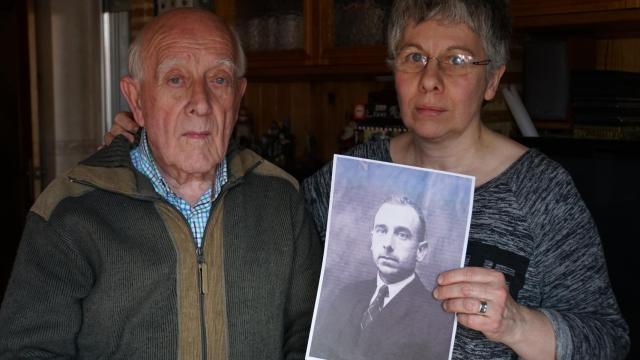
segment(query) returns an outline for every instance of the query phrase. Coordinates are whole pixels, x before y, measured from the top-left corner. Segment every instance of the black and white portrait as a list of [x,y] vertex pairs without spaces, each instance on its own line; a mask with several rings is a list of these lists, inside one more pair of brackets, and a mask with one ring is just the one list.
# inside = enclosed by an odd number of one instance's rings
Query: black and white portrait
[[325,257],[307,354],[308,359],[382,360],[391,359],[449,359],[456,327],[455,316],[444,311],[440,302],[434,299],[432,295],[438,273],[463,266],[473,200],[474,178],[466,176],[344,156],[336,155],[334,161],[330,208],[325,249]]

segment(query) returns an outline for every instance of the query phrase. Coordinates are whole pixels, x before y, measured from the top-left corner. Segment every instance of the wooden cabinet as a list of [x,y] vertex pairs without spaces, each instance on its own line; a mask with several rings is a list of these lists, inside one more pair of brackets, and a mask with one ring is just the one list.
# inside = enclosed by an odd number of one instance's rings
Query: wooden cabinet
[[389,71],[385,64],[386,50],[386,31],[392,0],[321,0],[319,8],[319,42],[320,46],[319,63],[323,65],[328,65],[332,71],[343,69],[358,73],[385,73]]
[[527,27],[540,27],[574,25],[593,25],[603,23],[613,23],[617,22],[630,23],[640,21],[640,0],[513,0],[511,4],[514,27],[518,28]]
[[250,72],[260,69],[275,69],[286,72],[295,73],[295,69],[315,64],[317,46],[313,35],[316,25],[313,18],[315,3],[311,0],[265,0],[258,2],[250,0],[230,0],[216,2],[215,11],[221,16],[234,25],[239,34],[248,57],[248,67]]
[[[256,138],[265,133],[273,123],[288,120],[296,140],[295,158],[303,161],[312,157],[321,162],[329,160],[340,148],[338,141],[344,127],[349,122],[355,104],[366,103],[369,92],[393,87],[386,62],[386,28],[391,0],[264,0],[259,3],[252,0],[222,0],[214,2],[218,13],[244,31],[250,28],[249,22],[261,17],[281,17],[295,13],[303,19],[297,34],[296,46],[254,45],[244,32],[248,60],[249,85],[242,104],[251,112]],[[511,60],[503,84],[523,85],[524,42],[534,37],[562,38],[567,41],[571,69],[587,69],[640,71],[640,0],[512,0],[513,23],[515,30]],[[494,111],[482,117],[497,124],[509,124],[509,129],[515,127],[504,102],[499,97],[485,109]],[[558,131],[571,131],[569,120],[546,124],[537,123],[541,130]],[[265,44],[274,44],[270,30],[254,31]],[[366,29],[367,19],[373,19],[374,26]],[[358,24],[364,24],[365,28],[358,28]]]
[[230,0],[216,3],[215,11],[236,26],[241,37],[248,57],[248,76],[253,78],[286,76],[293,77],[335,74],[384,74],[390,72],[385,63],[385,48],[386,24],[392,0],[266,0],[257,5],[253,0]]
[[[258,2],[251,0],[225,0],[215,2],[215,11],[237,26],[248,56],[248,77],[256,79],[273,78],[296,79],[332,75],[336,76],[353,75],[381,75],[390,73],[386,63],[386,28],[392,0],[265,0]],[[512,0],[513,27],[518,31],[571,27],[575,25],[597,27],[596,33],[601,33],[603,28],[640,30],[640,0]]]
[[[253,0],[222,0],[215,2],[215,12],[236,26],[243,41],[248,60],[248,72],[249,84],[242,103],[250,114],[254,139],[257,143],[274,123],[288,122],[295,141],[295,157],[302,163],[315,163],[312,168],[330,159],[339,150],[338,139],[356,104],[366,103],[368,92],[381,89],[390,83],[376,81],[376,75],[391,75],[385,61],[386,23],[392,0],[262,0],[259,4]],[[292,13],[301,16],[303,25],[298,28],[301,38],[294,47],[273,46],[272,36],[281,37],[292,30],[271,30],[277,27],[267,25],[270,19],[281,18]],[[256,25],[265,30],[255,31]],[[255,41],[261,41],[264,45],[256,45]],[[299,171],[287,169],[295,173]]]
[[[514,49],[521,54],[512,54],[512,58],[520,60],[522,78],[515,81],[521,83],[526,82],[526,69],[527,59],[522,59],[524,53],[535,54],[540,44],[557,44],[565,49],[557,53],[562,56],[563,51],[567,64],[558,63],[559,68],[566,66],[566,72],[585,70],[608,70],[640,72],[640,58],[637,48],[640,37],[640,0],[512,0],[512,10],[515,33]],[[568,113],[563,119],[539,119],[532,115],[538,129],[554,134],[565,131],[569,136],[581,136],[577,130],[574,109],[568,103]],[[553,72],[540,69],[541,73]],[[557,85],[562,83],[550,78]],[[609,130],[597,127],[597,131]],[[537,55],[538,60],[544,58]],[[529,60],[537,57],[532,55]]]

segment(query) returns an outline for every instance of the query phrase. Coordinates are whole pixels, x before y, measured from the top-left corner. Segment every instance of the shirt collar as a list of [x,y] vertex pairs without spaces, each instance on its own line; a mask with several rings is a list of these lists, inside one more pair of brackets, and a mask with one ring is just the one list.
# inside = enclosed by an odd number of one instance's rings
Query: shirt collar
[[[137,153],[140,164],[136,168],[145,174],[151,181],[155,190],[165,198],[170,197],[180,197],[173,192],[164,179],[159,170],[156,164],[148,142],[145,129],[142,129],[139,146],[132,151]],[[197,203],[201,203],[204,198],[208,201],[213,201],[220,192],[222,187],[228,180],[226,157],[224,157],[217,168],[215,179],[212,185],[213,191],[213,195],[210,188]],[[137,165],[135,161],[133,165]]]
[[156,164],[152,154],[148,143],[145,128],[142,131],[139,148],[140,153],[142,162],[146,163],[148,171],[148,175],[152,181],[153,184],[156,191],[165,196],[169,194],[174,194],[162,176]]
[[412,275],[407,278],[401,281],[391,284],[387,284],[381,279],[379,273],[377,276],[377,286],[374,295],[378,293],[379,290],[382,285],[387,285],[389,292],[389,296],[385,298],[384,303],[385,305],[390,301],[406,286],[417,277],[414,272]]

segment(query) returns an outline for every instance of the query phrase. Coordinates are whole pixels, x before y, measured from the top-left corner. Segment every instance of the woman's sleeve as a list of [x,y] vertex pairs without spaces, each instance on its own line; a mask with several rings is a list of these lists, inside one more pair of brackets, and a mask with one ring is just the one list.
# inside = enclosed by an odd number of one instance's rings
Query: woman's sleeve
[[329,203],[331,187],[332,169],[333,163],[329,162],[318,171],[302,182],[302,190],[306,205],[310,213],[322,242],[325,240],[327,223],[328,219]]
[[552,322],[556,337],[556,353],[558,359],[624,359],[629,349],[630,343],[627,324],[623,319],[609,280],[602,244],[593,220],[570,177],[564,169],[559,168],[551,174],[551,183],[547,185],[546,190],[537,194],[538,204],[535,216],[541,236],[536,258],[544,272],[543,279],[541,310]]

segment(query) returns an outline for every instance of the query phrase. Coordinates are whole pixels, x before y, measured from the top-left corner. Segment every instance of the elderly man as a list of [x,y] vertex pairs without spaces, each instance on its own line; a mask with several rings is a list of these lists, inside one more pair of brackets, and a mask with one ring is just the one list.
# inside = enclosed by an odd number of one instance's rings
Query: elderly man
[[227,148],[245,86],[244,55],[235,34],[212,13],[193,9],[180,9],[163,14],[145,27],[130,49],[130,74],[120,82],[136,121],[144,129],[138,146],[134,148],[122,137],[53,182],[40,197],[29,214],[10,283],[0,312],[0,358],[33,357],[52,357],[152,359],[291,359],[304,357],[321,257],[320,247],[293,178],[249,151],[236,151]]
[[314,332],[310,354],[322,359],[376,360],[447,359],[452,335],[453,315],[445,313],[439,301],[435,300],[415,272],[416,264],[423,259],[427,252],[426,225],[422,211],[416,203],[406,197],[394,196],[383,203],[376,212],[371,233],[371,254],[377,269],[377,276],[369,280],[349,284],[339,291],[328,313],[318,320],[319,324]]

